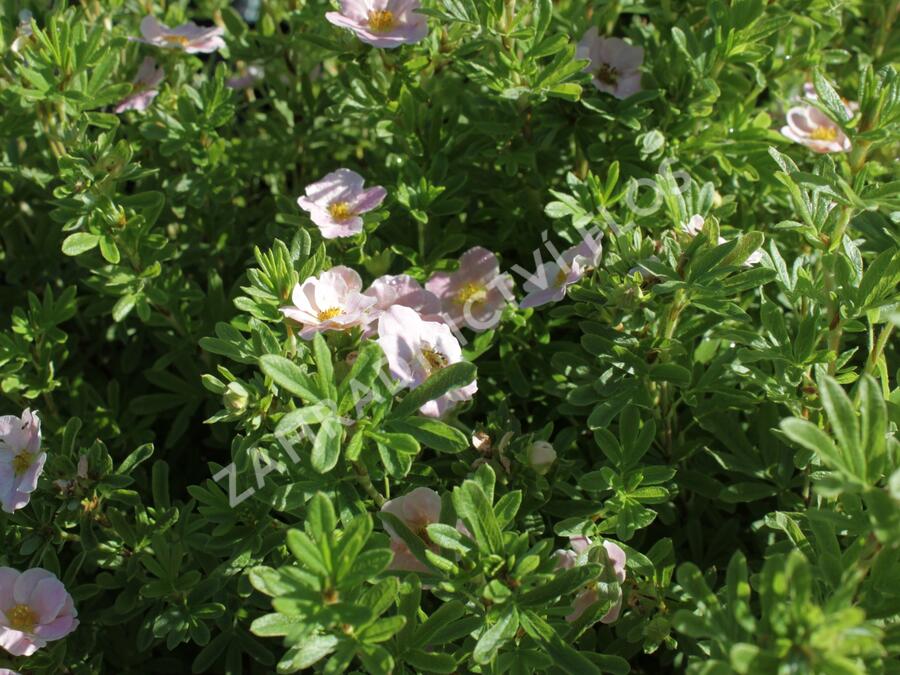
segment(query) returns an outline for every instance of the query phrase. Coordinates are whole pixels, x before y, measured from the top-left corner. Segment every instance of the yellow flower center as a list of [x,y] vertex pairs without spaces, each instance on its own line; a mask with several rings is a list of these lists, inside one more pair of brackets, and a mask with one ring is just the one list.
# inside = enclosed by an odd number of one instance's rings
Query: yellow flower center
[[166,42],[172,44],[178,45],[183,47],[190,43],[190,39],[184,36],[180,35],[165,35],[161,38]]
[[346,220],[354,215],[348,202],[336,202],[328,205],[328,211],[332,218],[338,221]]
[[369,12],[368,17],[368,25],[371,30],[375,32],[383,32],[391,30],[395,25],[395,18],[393,12],[386,10],[374,10]]
[[12,461],[12,466],[15,474],[19,476],[25,473],[32,464],[33,460],[32,456],[26,452],[22,452],[15,456]]
[[431,348],[423,348],[421,351],[422,356],[427,364],[429,372],[442,369],[448,365],[447,357],[441,353],[441,352]]
[[617,69],[605,63],[601,63],[595,72],[595,77],[602,82],[609,85],[615,86],[618,82],[619,76]]
[[557,286],[563,286],[567,279],[567,274],[565,270],[560,269],[557,274],[554,280],[554,284]]
[[19,604],[10,609],[6,614],[10,628],[25,633],[32,633],[38,621],[36,613],[27,605],[23,604]]
[[832,126],[818,126],[809,134],[811,139],[823,141],[834,141],[837,137],[837,128]]
[[337,307],[332,307],[325,310],[319,311],[317,315],[317,319],[322,322],[327,321],[341,314],[342,310]]
[[475,303],[481,302],[485,293],[485,290],[483,286],[470,281],[462,287],[456,295],[456,302],[461,305],[463,305],[474,298]]

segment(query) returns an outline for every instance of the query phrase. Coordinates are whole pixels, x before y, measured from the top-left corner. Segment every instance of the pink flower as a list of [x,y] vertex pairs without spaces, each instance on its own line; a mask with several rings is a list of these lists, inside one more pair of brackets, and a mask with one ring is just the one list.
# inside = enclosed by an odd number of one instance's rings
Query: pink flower
[[373,334],[377,328],[377,321],[381,314],[393,306],[398,305],[412,308],[429,320],[434,316],[436,321],[441,308],[440,300],[429,291],[424,289],[418,281],[409,275],[384,275],[376,279],[363,294],[376,300],[369,313],[371,323],[369,331]]
[[416,11],[420,8],[420,0],[340,0],[341,12],[327,12],[326,19],[334,25],[352,30],[360,40],[375,47],[388,48],[396,48],[403,44],[417,43],[426,37],[428,30],[426,17]]
[[535,273],[523,285],[527,294],[518,306],[523,309],[537,307],[562,300],[565,296],[568,287],[579,281],[587,271],[598,265],[602,249],[599,238],[594,238],[589,234],[580,243],[564,251],[558,260],[543,263]]
[[78,627],[77,614],[71,597],[57,577],[49,571],[39,568],[33,568],[21,573],[9,567],[0,567],[0,646],[14,656],[30,656],[49,642],[61,639]]
[[139,68],[133,82],[133,91],[114,108],[114,112],[121,113],[127,110],[145,111],[159,93],[157,87],[163,80],[165,74],[162,67],[158,67],[155,60],[151,57],[146,57]]
[[845,152],[850,150],[851,144],[843,130],[823,113],[813,106],[804,105],[795,107],[789,109],[786,117],[787,124],[781,128],[781,133],[792,141],[805,145],[817,153]]
[[367,310],[374,304],[375,300],[362,294],[362,282],[360,276],[352,269],[342,266],[338,266],[321,273],[319,277],[310,277],[301,284],[297,284],[292,293],[293,306],[281,308],[281,312],[287,317],[303,325],[300,335],[303,339],[310,340],[315,333],[330,330],[348,330],[354,327],[363,325],[368,321]]
[[[391,373],[407,388],[414,388],[420,385],[432,374],[449,365],[463,360],[460,345],[447,324],[424,320],[415,310],[399,305],[395,305],[380,315],[378,326],[378,342],[386,356]],[[451,391],[437,399],[426,403],[419,409],[422,414],[432,417],[440,417],[457,403],[461,401],[470,400],[477,390],[477,384],[473,382],[464,387]]]
[[9,669],[4,668],[0,668],[0,675],[21,675],[17,672]]
[[[693,238],[698,235],[702,231],[705,224],[705,219],[699,215],[695,215],[690,218],[688,222],[682,224],[681,229]],[[743,266],[748,267],[762,262],[762,251],[756,250],[744,261]],[[721,245],[727,243],[726,239],[720,235],[716,244]]]
[[[558,550],[554,553],[558,557],[557,569],[570,569],[587,561],[586,553],[592,546],[591,540],[586,537],[571,537],[569,550]],[[595,583],[591,583],[579,592],[572,606],[574,611],[565,617],[568,622],[576,621],[588,608],[600,600],[600,596]],[[602,545],[605,550],[608,562],[612,565],[612,570],[619,584],[624,583],[626,576],[625,566],[627,557],[624,551],[616,544],[610,541],[604,541]],[[618,599],[611,609],[599,620],[603,623],[613,623],[618,619],[621,609],[622,597],[620,588]]]
[[626,99],[641,90],[641,74],[639,69],[643,62],[644,52],[640,46],[632,46],[618,38],[604,38],[599,36],[598,28],[594,26],[585,33],[577,48],[576,59],[589,59],[590,63],[584,70],[592,74],[592,82],[598,90],[611,94],[619,99]]
[[40,420],[36,414],[27,409],[22,413],[21,418],[11,415],[0,417],[0,506],[6,513],[12,513],[28,504],[31,494],[35,490],[46,460],[46,453],[40,451],[41,439]]
[[225,46],[222,36],[224,32],[221,27],[203,27],[191,22],[172,28],[160,23],[154,16],[148,15],[141,21],[140,28],[143,38],[132,38],[133,40],[160,47],[181,49],[187,53],[211,53]]
[[[427,533],[426,526],[440,521],[441,503],[440,496],[433,490],[420,486],[406,495],[385,502],[380,509],[397,517],[410,530],[436,551],[437,547],[430,543]],[[407,545],[390,524],[385,521],[384,526],[391,539],[391,550],[395,553],[389,569],[417,572],[430,572],[429,568],[421,562],[412,554]]]
[[460,257],[458,270],[454,272],[435,272],[426,283],[426,288],[441,300],[443,312],[457,325],[463,322],[474,331],[482,331],[494,327],[499,322],[505,302],[512,297],[513,282],[509,274],[500,274],[499,263],[495,255],[483,247],[477,246],[469,250]]
[[387,193],[381,185],[364,190],[364,180],[359,174],[346,168],[342,168],[328,174],[322,180],[305,187],[306,196],[298,198],[298,205],[310,214],[311,219],[319,228],[323,237],[327,239],[352,236],[362,231],[363,221],[360,215],[376,208],[382,203]]

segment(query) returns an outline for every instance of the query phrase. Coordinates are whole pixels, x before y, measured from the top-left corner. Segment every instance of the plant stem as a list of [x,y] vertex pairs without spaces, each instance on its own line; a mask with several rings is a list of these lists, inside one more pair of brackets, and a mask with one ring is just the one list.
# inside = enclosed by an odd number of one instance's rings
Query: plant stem
[[878,362],[894,329],[894,324],[888,323],[881,331],[866,362],[865,371],[868,374],[872,374],[877,368]]
[[352,463],[356,474],[356,479],[365,492],[372,498],[376,506],[380,508],[385,503],[385,499],[375,488],[372,482],[369,474],[364,464],[358,460]]
[[828,305],[829,331],[827,344],[829,351],[833,351],[835,355],[828,365],[828,373],[833,376],[836,371],[837,363],[840,352],[842,333],[842,328],[840,314],[840,303],[837,297],[835,285],[834,268],[838,256],[834,255],[825,260],[825,283],[826,301]]
[[425,223],[417,220],[418,244],[418,250],[420,258],[419,264],[422,264],[424,262],[425,254],[426,232],[425,234]]

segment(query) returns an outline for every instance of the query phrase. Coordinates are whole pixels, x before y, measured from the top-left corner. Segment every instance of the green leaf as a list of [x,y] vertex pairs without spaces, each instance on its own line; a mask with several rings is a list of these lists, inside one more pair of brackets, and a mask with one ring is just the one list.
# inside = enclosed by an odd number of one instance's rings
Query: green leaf
[[340,588],[354,588],[372,580],[387,568],[393,557],[393,553],[387,548],[373,549],[365,551],[357,557],[353,563],[351,571],[340,582]]
[[501,531],[495,516],[490,502],[481,486],[473,480],[466,480],[461,487],[454,488],[452,499],[457,512],[473,534],[479,546],[489,553],[500,553],[503,544]]
[[501,530],[512,523],[517,513],[522,502],[522,494],[521,490],[514,490],[503,495],[497,502],[494,507],[494,512],[499,526]]
[[457,671],[457,661],[451,656],[446,654],[426,652],[420,649],[411,649],[405,653],[403,659],[408,665],[412,666],[415,672],[445,674],[449,675]]
[[102,236],[99,241],[99,243],[101,254],[106,261],[112,264],[118,264],[120,261],[120,252],[115,242],[109,236]]
[[317,374],[318,390],[321,392],[327,392],[326,396],[333,401],[336,397],[334,378],[333,365],[330,351],[326,342],[321,333],[315,333],[313,340],[313,351],[317,369]]
[[369,342],[361,347],[350,371],[341,383],[339,390],[339,414],[345,414],[354,407],[366,401],[371,395],[372,387],[381,369],[383,359],[381,350],[376,342]]
[[518,614],[514,606],[510,606],[501,617],[480,636],[473,650],[472,657],[475,662],[482,665],[488,664],[492,661],[503,644],[514,636],[519,626]]
[[286,536],[286,541],[288,548],[292,554],[303,566],[316,574],[323,576],[328,576],[330,571],[319,549],[313,541],[305,532],[295,529],[290,529]]
[[340,453],[343,430],[340,420],[334,417],[324,419],[314,439],[310,460],[313,467],[318,473],[326,473],[330,471],[336,466]]
[[428,402],[436,399],[450,391],[466,386],[475,379],[477,370],[473,364],[466,362],[460,362],[439,370],[431,375],[428,379],[419,386],[409,392],[394,409],[391,414],[391,419],[401,419],[411,416],[423,405]]
[[472,550],[472,546],[467,537],[456,528],[450,525],[441,523],[432,523],[427,526],[426,530],[432,542],[443,548],[457,552],[466,555]]
[[803,447],[816,453],[827,466],[838,469],[850,476],[854,475],[842,454],[828,435],[810,422],[796,418],[789,418],[782,421],[780,425],[783,432],[793,441]]
[[423,624],[417,628],[412,638],[411,643],[421,645],[428,645],[432,643],[432,640],[437,633],[462,617],[466,614],[466,608],[460,601],[454,600],[449,600],[439,606]]
[[372,531],[372,518],[367,512],[352,519],[348,524],[334,550],[334,558],[337,562],[335,575],[338,581],[351,571],[360,553],[365,546]]
[[864,375],[859,382],[860,410],[861,417],[860,424],[862,432],[860,440],[860,445],[866,452],[868,475],[870,481],[878,481],[885,470],[887,422],[887,412],[885,403],[877,383],[870,375]]
[[361,639],[368,643],[378,643],[386,641],[390,639],[406,625],[406,617],[397,615],[388,617],[382,618],[360,631],[359,635]]
[[439,452],[454,454],[464,451],[469,447],[469,439],[462,431],[439,420],[425,417],[409,417],[404,420],[393,421],[390,425],[391,430],[412,435],[420,443]]
[[306,521],[314,538],[318,541],[331,540],[334,535],[334,531],[336,527],[336,516],[330,500],[324,493],[318,492],[313,496],[308,505],[308,509]]
[[839,447],[845,462],[853,474],[864,481],[866,473],[866,460],[864,451],[859,442],[859,429],[855,411],[848,397],[836,380],[823,374],[818,381],[819,393],[828,417],[828,421],[837,439]]
[[294,672],[310,668],[322,659],[335,651],[339,643],[339,639],[332,635],[317,635],[310,637],[306,637],[300,645],[290,648],[279,662],[279,673]]
[[362,646],[357,650],[357,655],[365,668],[365,672],[374,675],[390,675],[394,668],[394,662],[392,657],[387,650],[377,645],[371,645],[367,644]]
[[100,242],[100,236],[93,234],[80,232],[69,235],[62,243],[62,252],[68,256],[75,256],[80,255],[97,247]]
[[820,69],[817,68],[813,70],[813,83],[818,99],[831,114],[840,122],[848,122],[852,117],[852,113],[848,111],[841,98],[823,75]]
[[320,398],[316,391],[316,386],[312,379],[298,366],[289,360],[281,356],[269,354],[262,356],[259,360],[262,371],[284,390],[299,397],[305,401],[311,403],[319,402]]

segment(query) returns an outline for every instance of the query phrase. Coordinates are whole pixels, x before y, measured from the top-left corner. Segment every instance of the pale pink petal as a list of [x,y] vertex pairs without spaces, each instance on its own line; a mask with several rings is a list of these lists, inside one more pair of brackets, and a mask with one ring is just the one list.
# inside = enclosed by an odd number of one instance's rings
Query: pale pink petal
[[621,592],[620,593],[619,598],[609,611],[600,619],[601,623],[608,624],[615,622],[618,619],[622,605],[622,601]]
[[40,641],[33,639],[24,633],[8,628],[0,626],[0,646],[14,656],[30,656],[36,652],[43,644],[39,644]]
[[13,591],[13,596],[16,604],[30,604],[31,597],[39,583],[45,579],[55,579],[56,577],[50,572],[41,568],[31,568],[22,573],[18,578],[15,583]]
[[[354,21],[363,21],[367,19],[368,12],[370,8],[368,3],[364,0],[340,0],[341,11],[339,15],[343,15]],[[334,15],[339,13],[332,12]]]
[[37,584],[27,604],[36,612],[40,623],[44,624],[52,621],[58,616],[64,605],[68,595],[62,583],[55,577],[43,579]]
[[614,50],[610,64],[623,74],[635,71],[642,65],[644,58],[644,51],[642,47],[638,46],[633,46],[618,38],[610,38],[609,41]]
[[786,116],[788,125],[790,127],[798,133],[805,134],[811,133],[817,126],[810,121],[809,112],[814,109],[808,106],[802,107],[796,107],[789,109]]
[[59,640],[75,630],[79,624],[78,620],[70,615],[63,615],[48,623],[40,625],[35,628],[35,635],[44,640],[50,641]]
[[599,597],[596,590],[591,589],[580,592],[576,597],[572,605],[573,611],[564,618],[568,621],[572,622],[576,621],[587,609],[598,601]]
[[641,73],[633,73],[620,78],[615,89],[614,94],[618,99],[626,99],[641,91]]
[[16,604],[14,597],[13,591],[15,584],[21,573],[14,569],[9,567],[0,567],[0,611],[8,610]]
[[152,41],[162,36],[167,29],[167,27],[162,24],[152,15],[148,15],[143,18],[140,25],[140,30],[141,34],[145,40]]
[[355,199],[351,201],[351,207],[354,213],[364,213],[372,210],[378,207],[383,201],[388,192],[382,186],[377,186],[372,188],[365,190],[358,195]]
[[611,541],[607,540],[603,542],[603,546],[606,551],[610,561],[613,565],[616,577],[619,583],[624,583],[626,576],[626,561],[627,557],[623,549]]

